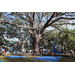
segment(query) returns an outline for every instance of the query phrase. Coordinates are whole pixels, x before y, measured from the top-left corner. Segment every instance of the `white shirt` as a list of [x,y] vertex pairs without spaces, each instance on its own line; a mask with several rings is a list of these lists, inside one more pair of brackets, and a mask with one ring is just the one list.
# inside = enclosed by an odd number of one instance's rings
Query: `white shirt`
[[72,50],[71,51],[72,53]]

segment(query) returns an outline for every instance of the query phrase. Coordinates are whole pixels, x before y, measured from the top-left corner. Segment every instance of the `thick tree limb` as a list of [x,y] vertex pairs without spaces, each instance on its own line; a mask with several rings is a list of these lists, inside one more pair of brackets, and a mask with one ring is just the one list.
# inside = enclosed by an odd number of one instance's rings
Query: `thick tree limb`
[[5,23],[3,24],[8,24],[12,25],[16,27],[21,27],[33,30],[37,30],[36,29],[31,27],[19,25],[14,24],[14,23],[1,21],[0,23],[2,24]]
[[61,17],[53,21],[48,25],[50,25],[61,19],[73,20],[75,19],[75,18],[69,18],[65,17]]
[[54,16],[55,15],[55,11],[52,15],[47,21],[40,32],[41,35],[44,31],[45,29],[46,28],[48,27],[48,24]]
[[47,26],[48,24],[54,16],[55,15],[55,11],[52,15],[47,21],[44,26]]

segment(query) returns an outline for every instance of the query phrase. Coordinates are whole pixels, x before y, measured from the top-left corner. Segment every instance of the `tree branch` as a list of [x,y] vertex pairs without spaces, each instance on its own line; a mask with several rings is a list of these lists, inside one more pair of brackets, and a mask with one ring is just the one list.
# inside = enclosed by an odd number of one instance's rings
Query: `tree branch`
[[53,21],[48,25],[50,25],[59,20],[62,19],[72,20],[75,19],[75,18],[69,18],[65,17],[61,17]]
[[10,22],[6,22],[2,21],[0,23],[3,24],[8,24],[12,25],[16,27],[21,27],[33,30],[37,30],[36,29],[31,27],[19,25],[14,24]]
[[[55,25],[65,25],[66,24],[71,25],[75,25],[75,23],[63,23],[59,24],[52,24]],[[50,25],[51,24],[47,25],[50,26]]]
[[33,24],[32,22],[19,15],[18,15],[21,19],[25,20],[30,23]]
[[15,29],[13,33],[11,33],[8,37],[7,35],[7,39],[9,37],[16,32],[17,29]]
[[48,24],[54,16],[55,15],[55,11],[52,15],[47,21],[40,32],[41,35],[44,31],[45,29],[46,28],[48,27]]
[[[28,29],[27,31],[31,34],[32,34],[30,30]],[[25,20],[25,24],[28,26],[27,22]]]
[[60,31],[63,31],[57,27],[53,25],[50,25],[50,26],[55,28]]
[[[8,38],[9,37],[16,32],[17,29],[15,29],[15,31],[8,36],[7,35],[6,41]],[[4,43],[6,43],[5,41]]]
[[[21,19],[26,21],[32,24],[32,22],[31,22],[25,18],[20,15],[21,14],[16,13],[16,15],[20,17]],[[13,14],[9,14],[6,16],[11,15]]]
[[33,22],[35,18],[35,12],[33,12]]
[[25,12],[26,17],[27,16],[31,23],[33,23],[33,21],[27,12]]
[[55,15],[55,11],[52,15],[47,21],[44,26],[47,26],[48,24],[54,16]]
[[72,32],[64,31],[53,25],[50,25],[53,27],[62,32],[67,33],[75,34],[75,32]]

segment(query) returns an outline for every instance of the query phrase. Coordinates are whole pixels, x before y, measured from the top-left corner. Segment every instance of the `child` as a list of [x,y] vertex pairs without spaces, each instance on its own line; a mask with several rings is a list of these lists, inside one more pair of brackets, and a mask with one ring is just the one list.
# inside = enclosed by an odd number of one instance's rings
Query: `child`
[[72,48],[70,51],[71,55],[72,53]]
[[2,54],[6,53],[5,52],[4,48],[2,51]]

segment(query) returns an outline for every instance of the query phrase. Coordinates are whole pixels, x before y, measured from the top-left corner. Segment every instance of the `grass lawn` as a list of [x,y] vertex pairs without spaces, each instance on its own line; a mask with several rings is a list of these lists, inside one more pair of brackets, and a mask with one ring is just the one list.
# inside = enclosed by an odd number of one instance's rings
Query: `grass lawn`
[[[47,61],[39,60],[35,60],[31,58],[34,58],[38,56],[30,56],[23,58],[9,58],[4,56],[10,56],[6,54],[3,55],[0,55],[0,61],[3,60],[3,62],[45,62]],[[21,53],[20,56],[22,56]],[[12,55],[11,54],[11,56],[12,56]]]
[[56,62],[75,62],[75,57],[63,57]]
[[[9,58],[4,56],[10,56],[7,54],[3,54],[5,55],[0,55],[0,61],[3,60],[3,62],[48,62],[46,61],[41,60],[37,60],[31,59],[39,56],[28,56],[24,58]],[[75,62],[75,57],[63,57],[56,62]],[[20,54],[21,57],[23,54]]]

